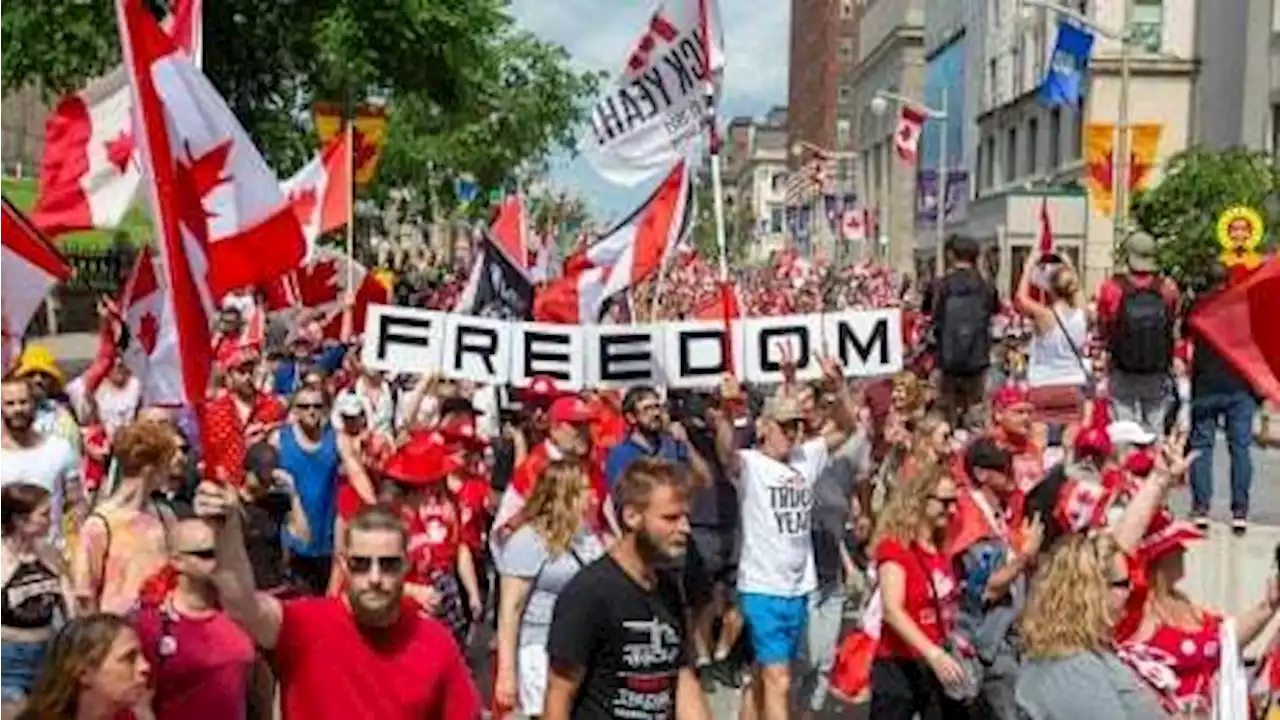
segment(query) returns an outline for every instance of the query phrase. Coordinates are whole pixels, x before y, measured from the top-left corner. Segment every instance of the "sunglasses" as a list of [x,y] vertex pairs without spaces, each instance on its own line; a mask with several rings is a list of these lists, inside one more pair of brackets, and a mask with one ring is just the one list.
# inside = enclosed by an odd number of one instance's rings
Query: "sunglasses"
[[401,556],[353,556],[347,557],[347,564],[351,573],[361,575],[370,573],[376,564],[382,574],[399,575],[405,567],[405,558]]
[[216,549],[210,548],[206,549],[180,550],[180,554],[191,557],[207,560],[211,560],[216,559]]
[[320,410],[324,408],[323,404],[317,403],[297,403],[294,407],[299,410]]
[[1112,589],[1125,590],[1130,590],[1132,587],[1132,577],[1127,577],[1109,580],[1109,584]]
[[638,414],[643,414],[660,410],[661,406],[658,404],[646,404],[636,406],[635,411]]
[[953,496],[947,497],[935,495],[931,495],[930,498],[942,505],[945,508],[952,508],[958,504],[958,498]]

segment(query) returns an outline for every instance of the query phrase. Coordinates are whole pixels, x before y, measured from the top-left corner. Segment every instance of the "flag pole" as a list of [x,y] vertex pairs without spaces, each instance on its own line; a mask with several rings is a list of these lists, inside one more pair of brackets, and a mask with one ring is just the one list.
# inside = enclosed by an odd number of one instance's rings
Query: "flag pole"
[[703,35],[705,115],[708,135],[708,145],[712,185],[713,207],[718,256],[721,300],[725,329],[723,344],[726,368],[733,372],[729,285],[729,272],[727,258],[727,243],[722,184],[721,143],[716,112],[715,91],[711,56],[714,45],[711,35],[714,29],[710,23],[710,3],[715,0],[699,0],[699,20]]
[[348,176],[346,186],[348,216],[346,226],[346,243],[347,265],[346,290],[348,296],[354,293],[355,260],[354,255],[354,220],[355,216],[354,207],[355,168],[354,155],[354,111],[347,119],[345,131],[347,148],[346,156]]

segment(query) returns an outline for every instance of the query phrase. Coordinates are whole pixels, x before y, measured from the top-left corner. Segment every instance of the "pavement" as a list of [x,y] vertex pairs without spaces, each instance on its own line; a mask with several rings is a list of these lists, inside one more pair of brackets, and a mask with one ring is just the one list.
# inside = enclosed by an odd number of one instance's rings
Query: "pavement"
[[[1280,449],[1251,448],[1253,466],[1250,529],[1244,537],[1234,537],[1226,524],[1230,517],[1230,460],[1221,433],[1215,446],[1213,470],[1214,490],[1211,516],[1215,522],[1206,539],[1189,551],[1184,588],[1190,596],[1211,607],[1232,615],[1252,606],[1263,597],[1266,581],[1275,574],[1276,550],[1280,545]],[[47,337],[39,340],[51,349],[69,377],[81,372],[91,360],[97,344],[96,334],[79,333]],[[491,674],[487,637],[479,637],[471,653],[477,678],[488,697]],[[709,697],[712,714],[717,719],[738,717],[739,692],[722,689]],[[841,706],[830,700],[827,709],[817,718],[866,718],[866,708]],[[1179,516],[1186,516],[1190,505],[1190,489],[1182,487],[1170,500]],[[1245,653],[1252,656],[1277,629],[1273,624],[1268,633]]]

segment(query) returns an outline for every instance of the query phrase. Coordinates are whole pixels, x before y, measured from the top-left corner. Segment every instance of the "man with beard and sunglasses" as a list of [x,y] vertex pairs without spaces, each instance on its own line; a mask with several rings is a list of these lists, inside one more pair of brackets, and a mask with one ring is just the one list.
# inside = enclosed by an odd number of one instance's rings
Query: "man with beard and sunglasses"
[[678,574],[689,544],[690,487],[684,472],[664,460],[642,458],[631,463],[613,489],[621,534],[607,554],[578,573],[558,596],[548,639],[549,673],[543,720],[584,720],[600,718],[707,719],[711,718],[690,660]]
[[464,659],[447,628],[425,614],[404,594],[408,535],[399,518],[382,507],[364,507],[349,520],[339,561],[348,580],[344,596],[286,600],[253,591],[253,574],[245,550],[238,493],[232,488],[207,481],[199,487],[195,511],[218,526],[217,565],[213,577],[223,609],[264,649],[272,650],[279,681],[282,720],[345,720],[350,718],[472,720],[480,716],[480,700]]
[[[738,576],[739,602],[759,674],[744,702],[752,702],[759,716],[767,720],[787,719],[791,687],[791,663],[799,656],[808,616],[809,595],[818,587],[812,531],[813,488],[831,453],[840,447],[856,426],[857,409],[837,360],[828,356],[817,359],[826,389],[835,395],[830,417],[835,429],[817,438],[806,441],[808,415],[793,394],[782,392],[767,399],[757,421],[757,448],[738,450],[729,412],[719,412],[716,421],[717,456],[738,488],[742,509],[742,547]],[[742,406],[743,394],[738,379],[728,374],[721,387],[722,408],[730,409]]]

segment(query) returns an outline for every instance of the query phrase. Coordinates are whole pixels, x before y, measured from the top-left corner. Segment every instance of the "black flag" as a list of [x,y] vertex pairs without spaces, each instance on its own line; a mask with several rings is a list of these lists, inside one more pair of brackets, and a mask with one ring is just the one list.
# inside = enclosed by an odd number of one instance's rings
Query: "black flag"
[[481,317],[510,320],[531,320],[534,291],[533,283],[527,276],[501,249],[486,232],[480,240],[480,249],[470,274],[467,285],[453,311]]

